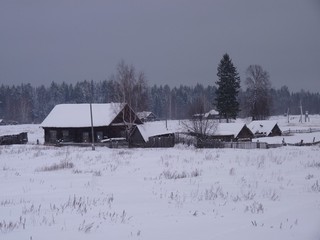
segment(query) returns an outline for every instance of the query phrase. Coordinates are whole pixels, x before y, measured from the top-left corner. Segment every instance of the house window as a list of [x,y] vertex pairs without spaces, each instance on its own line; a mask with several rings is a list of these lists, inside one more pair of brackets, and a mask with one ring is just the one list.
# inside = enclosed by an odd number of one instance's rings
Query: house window
[[52,142],[56,142],[57,140],[57,131],[55,130],[50,130],[49,133],[49,141]]
[[104,132],[100,131],[96,133],[97,141],[97,142],[101,142],[102,139],[103,141],[103,133]]
[[63,130],[62,133],[63,139],[64,141],[68,141],[69,139],[69,131],[67,130]]
[[89,132],[83,132],[82,137],[83,142],[90,142],[89,136]]
[[120,137],[125,138],[126,138],[126,131],[125,130],[121,130],[120,133]]

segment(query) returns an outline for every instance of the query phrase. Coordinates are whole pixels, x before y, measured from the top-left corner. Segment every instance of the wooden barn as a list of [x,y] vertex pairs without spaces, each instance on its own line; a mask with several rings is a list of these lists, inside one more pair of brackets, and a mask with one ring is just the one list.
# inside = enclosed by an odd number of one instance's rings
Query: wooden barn
[[276,121],[262,120],[258,121],[252,121],[248,126],[253,133],[255,137],[264,137],[281,136],[282,134],[282,132],[278,125]]
[[240,123],[219,123],[212,133],[209,133],[211,139],[215,139],[226,142],[237,141],[251,141],[254,136],[254,135],[250,129],[244,124]]
[[[91,125],[90,104],[61,104],[55,106],[44,121],[42,122],[41,126],[44,130],[45,140],[45,144],[55,144],[59,142],[64,143],[88,143],[92,142]],[[92,111],[94,134],[94,142],[100,142],[106,139],[121,138],[128,139],[128,129],[132,129],[136,125],[142,124],[141,120],[140,120],[128,104],[116,103],[109,103],[105,104],[92,104]]]
[[149,123],[145,123],[141,125],[137,125],[132,132],[130,139],[129,146],[132,147],[173,147],[175,143],[175,136],[173,132],[166,129],[164,125]]
[[157,119],[156,115],[154,113],[146,111],[142,111],[144,112],[137,112],[137,115],[142,122],[149,122],[156,121]]

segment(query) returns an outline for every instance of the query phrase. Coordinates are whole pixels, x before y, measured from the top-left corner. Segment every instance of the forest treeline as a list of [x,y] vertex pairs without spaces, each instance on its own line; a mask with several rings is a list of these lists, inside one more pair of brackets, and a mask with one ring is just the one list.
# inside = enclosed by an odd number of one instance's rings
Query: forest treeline
[[[119,102],[119,85],[117,81],[111,80],[105,80],[100,82],[88,81],[82,81],[75,84],[59,83],[52,82],[50,86],[39,86],[35,87],[30,84],[26,84],[7,86],[1,84],[0,91],[0,119],[16,121],[20,123],[41,123],[56,104],[67,103],[87,103],[91,102],[98,103]],[[161,119],[184,119],[190,117],[191,111],[196,105],[199,99],[203,100],[205,111],[215,108],[216,86],[205,86],[198,84],[195,86],[182,86],[170,88],[168,85],[161,86],[155,85],[151,87],[147,86],[143,97],[138,98],[143,103],[134,105],[135,111],[152,111]],[[303,91],[291,93],[288,88],[285,86],[278,89],[271,88],[270,92],[271,100],[271,115],[275,115],[284,114],[289,109],[289,114],[300,114],[300,100],[304,111],[308,111],[311,114],[320,114],[320,94]],[[248,108],[246,98],[246,91],[240,89],[238,98],[240,105],[240,117],[245,117],[250,115],[246,111]]]

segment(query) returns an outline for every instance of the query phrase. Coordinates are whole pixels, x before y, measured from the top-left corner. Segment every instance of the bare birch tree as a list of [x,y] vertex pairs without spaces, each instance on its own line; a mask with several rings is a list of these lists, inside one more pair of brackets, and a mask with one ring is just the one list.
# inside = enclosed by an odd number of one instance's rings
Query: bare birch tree
[[205,114],[205,102],[206,100],[202,97],[203,98],[198,98],[194,100],[194,101],[190,107],[189,111],[190,119],[182,122],[183,125],[186,131],[197,138],[199,140],[203,140],[207,138],[215,132],[217,127],[218,122],[211,119],[208,119]]
[[126,103],[135,111],[140,111],[147,110],[148,106],[148,86],[146,78],[144,72],[140,71],[137,73],[133,65],[128,65],[122,60],[117,66],[117,71],[116,75],[112,77],[118,85],[118,89],[117,94],[119,102]]
[[245,82],[247,86],[247,103],[249,106],[249,113],[254,120],[259,120],[264,119],[270,115],[271,101],[270,95],[271,83],[269,79],[270,78],[268,72],[264,70],[260,65],[251,65],[247,68],[246,73],[247,77]]
[[123,109],[122,114],[123,114],[122,118],[125,127],[127,140],[130,141],[130,137],[133,130],[136,125],[142,123],[137,117],[136,112],[146,110],[148,106],[148,87],[146,79],[145,74],[141,71],[137,73],[133,65],[127,65],[122,59],[117,66],[117,73],[112,77],[115,82],[117,82],[117,94],[118,102],[122,103]]

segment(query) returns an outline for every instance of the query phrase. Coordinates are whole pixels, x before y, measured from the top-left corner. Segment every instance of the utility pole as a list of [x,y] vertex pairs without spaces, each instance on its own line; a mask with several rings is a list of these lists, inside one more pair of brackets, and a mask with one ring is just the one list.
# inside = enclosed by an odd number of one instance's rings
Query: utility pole
[[92,104],[90,101],[90,109],[91,123],[91,129],[92,143],[92,148],[93,152],[95,150],[94,139],[94,135],[93,120],[92,108]]
[[92,106],[93,96],[93,81],[91,81],[91,97],[90,106],[90,110],[91,126],[91,130],[92,144],[92,148],[93,152],[95,150],[94,139],[94,135],[93,120]]
[[302,123],[303,116],[302,103],[300,99],[300,113],[301,113],[299,121],[300,122]]

